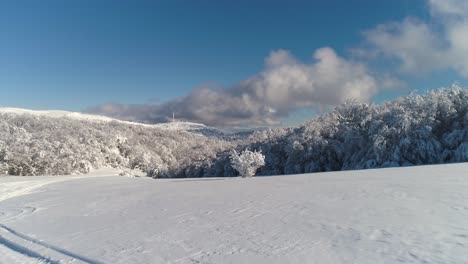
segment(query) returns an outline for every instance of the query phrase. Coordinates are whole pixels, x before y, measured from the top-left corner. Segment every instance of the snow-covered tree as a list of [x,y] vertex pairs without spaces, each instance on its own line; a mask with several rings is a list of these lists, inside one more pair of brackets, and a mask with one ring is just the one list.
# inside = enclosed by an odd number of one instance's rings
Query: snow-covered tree
[[253,152],[247,149],[239,155],[235,150],[233,150],[230,158],[231,160],[231,166],[236,170],[237,170],[242,177],[251,177],[255,175],[257,169],[265,165],[265,156],[260,152],[255,151]]
[[[257,173],[264,175],[271,175],[325,171],[405,166],[457,162],[468,162],[468,89],[455,86],[432,91],[424,95],[413,94],[379,105],[369,105],[351,101],[338,106],[331,112],[318,117],[297,128],[280,128],[240,133],[218,137],[207,137],[186,132],[115,121],[107,122],[10,112],[0,110],[0,175],[65,175],[75,173],[85,173],[100,167],[113,167],[121,169],[138,169],[152,177],[175,178],[189,177],[234,176],[238,170],[242,176],[253,176],[259,166],[264,165]],[[240,154],[231,154],[230,149],[261,149],[262,153],[246,151]],[[265,157],[253,163],[247,161],[256,159],[260,155]]]

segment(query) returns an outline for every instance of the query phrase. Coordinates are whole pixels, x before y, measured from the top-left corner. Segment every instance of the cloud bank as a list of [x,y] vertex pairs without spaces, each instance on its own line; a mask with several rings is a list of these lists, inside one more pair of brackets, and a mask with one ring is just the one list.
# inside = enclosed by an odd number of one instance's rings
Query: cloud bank
[[[178,119],[202,123],[220,127],[269,126],[280,124],[281,119],[301,108],[321,109],[339,104],[349,99],[356,99],[360,101],[367,101],[381,89],[390,89],[405,86],[404,82],[387,73],[378,75],[371,73],[364,63],[340,57],[333,49],[326,47],[314,51],[312,63],[301,63],[287,51],[283,50],[272,51],[265,61],[264,69],[257,74],[230,87],[218,88],[203,87],[192,90],[190,94],[158,105],[144,105],[106,104],[86,109],[87,112],[128,120],[150,123],[165,122],[175,113]],[[437,71],[450,69],[462,76],[468,78],[468,0],[427,0],[430,16],[427,22],[413,17],[408,17],[401,21],[386,23],[364,32],[365,48],[352,49],[358,60],[368,62],[372,59],[383,59],[384,63],[397,61],[398,72],[406,74],[425,74]]]
[[360,101],[368,101],[377,91],[377,80],[369,72],[365,65],[357,62],[348,61],[337,55],[333,49],[327,47],[319,49],[314,52],[312,63],[302,63],[292,56],[288,51],[282,50],[272,51],[265,61],[265,67],[261,72],[228,88],[203,88],[194,89],[189,95],[156,105],[141,105],[107,104],[101,105],[87,109],[86,112],[108,116],[126,120],[153,123],[167,121],[174,111],[178,119],[202,123],[209,125],[221,127],[236,127],[272,125],[278,125],[282,118],[301,108],[319,108],[337,105],[349,99],[356,99]]
[[364,54],[375,54],[394,59],[399,60],[399,68],[401,72],[413,74],[415,73],[419,74],[428,73],[438,70],[452,69],[464,77],[468,77],[468,1],[464,0],[428,0],[428,4],[430,11],[430,21],[425,22],[418,19],[410,17],[398,22],[393,22],[380,25],[375,28],[364,33],[364,36],[367,42],[371,46],[372,50],[361,50],[357,53]]

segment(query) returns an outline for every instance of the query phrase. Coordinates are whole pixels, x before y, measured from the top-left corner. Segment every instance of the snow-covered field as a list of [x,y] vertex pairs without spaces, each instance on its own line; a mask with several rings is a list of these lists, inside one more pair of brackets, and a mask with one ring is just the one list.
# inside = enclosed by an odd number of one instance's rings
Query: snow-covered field
[[246,178],[216,178],[155,180],[150,178],[69,176],[57,177],[0,177],[0,263],[405,263],[468,263],[468,163],[459,164],[311,174],[305,175]]

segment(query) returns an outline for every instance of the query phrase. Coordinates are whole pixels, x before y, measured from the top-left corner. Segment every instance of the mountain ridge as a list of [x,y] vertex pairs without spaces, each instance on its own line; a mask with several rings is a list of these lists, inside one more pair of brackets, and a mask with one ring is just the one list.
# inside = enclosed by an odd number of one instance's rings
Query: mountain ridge
[[0,113],[4,113],[20,115],[26,115],[41,116],[53,118],[67,118],[76,120],[96,122],[118,122],[123,124],[138,125],[149,127],[153,127],[168,130],[184,131],[196,134],[200,134],[206,136],[222,136],[229,133],[216,127],[212,127],[199,123],[184,121],[175,121],[171,122],[150,124],[131,121],[127,121],[104,116],[71,111],[59,110],[35,110],[22,108],[6,107],[0,107]]

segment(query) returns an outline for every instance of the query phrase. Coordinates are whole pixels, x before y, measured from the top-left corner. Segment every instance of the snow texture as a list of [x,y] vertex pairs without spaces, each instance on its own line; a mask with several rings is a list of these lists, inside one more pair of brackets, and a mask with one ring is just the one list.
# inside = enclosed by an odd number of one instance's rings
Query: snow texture
[[3,198],[0,202],[0,263],[268,263],[468,263],[468,191],[468,162],[458,164],[379,169],[282,176],[247,178],[159,179],[111,176],[107,177],[18,177],[10,176],[0,177],[0,189]]

